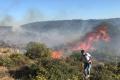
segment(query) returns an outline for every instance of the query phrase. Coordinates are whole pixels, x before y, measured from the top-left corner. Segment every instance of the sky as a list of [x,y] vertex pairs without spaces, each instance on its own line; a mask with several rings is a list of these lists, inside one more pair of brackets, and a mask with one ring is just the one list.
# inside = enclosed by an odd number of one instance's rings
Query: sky
[[32,20],[30,21],[39,20],[39,21],[46,20],[44,21],[51,20],[62,20],[79,19],[96,19],[113,18],[120,18],[120,0],[0,0],[0,16],[2,19],[6,16],[10,16],[11,17],[15,20]]

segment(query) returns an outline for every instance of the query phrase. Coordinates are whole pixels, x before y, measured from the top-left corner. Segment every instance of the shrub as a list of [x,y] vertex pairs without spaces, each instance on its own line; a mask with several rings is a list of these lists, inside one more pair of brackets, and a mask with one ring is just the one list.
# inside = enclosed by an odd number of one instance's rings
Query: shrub
[[50,49],[48,48],[43,44],[35,42],[31,42],[27,44],[26,51],[26,56],[27,56],[32,59],[43,58],[50,58],[50,53],[51,55]]
[[0,66],[4,66],[9,67],[13,65],[13,61],[7,56],[2,57],[1,55],[0,60]]
[[16,54],[11,54],[10,56],[6,56],[2,57],[1,55],[0,60],[0,64],[1,66],[5,66],[10,68],[10,67],[14,68],[12,67],[18,67],[26,65],[30,63],[30,62],[29,58],[28,58],[22,54],[18,54],[20,53]]

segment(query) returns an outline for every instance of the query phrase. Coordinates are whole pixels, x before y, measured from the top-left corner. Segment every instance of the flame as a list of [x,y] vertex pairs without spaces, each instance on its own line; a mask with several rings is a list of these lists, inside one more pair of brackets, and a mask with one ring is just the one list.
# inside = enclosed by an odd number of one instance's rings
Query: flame
[[99,41],[102,40],[106,42],[110,41],[110,38],[108,33],[108,29],[106,25],[102,25],[98,27],[92,31],[86,34],[83,38],[79,43],[80,44],[78,44],[72,49],[75,50],[81,50],[82,49],[86,51],[91,50],[95,50],[95,48],[93,46],[94,43]]
[[55,59],[60,59],[62,56],[62,52],[60,51],[53,51],[51,55],[52,58]]
[[[93,44],[98,42],[102,40],[102,41],[107,42],[111,41],[110,40],[110,37],[108,33],[108,26],[104,25],[99,25],[101,26],[96,27],[90,32],[88,32],[84,37],[83,35],[82,39],[74,43],[75,42],[73,42],[68,45],[70,47],[67,47],[68,51],[70,49],[73,51],[81,50],[82,49],[86,51],[92,50],[96,50],[96,47],[95,49]],[[63,53],[62,52],[64,52],[64,48],[63,51],[62,50],[62,49],[54,51],[53,51],[51,55],[52,58],[55,59],[61,59],[59,58],[63,57]]]

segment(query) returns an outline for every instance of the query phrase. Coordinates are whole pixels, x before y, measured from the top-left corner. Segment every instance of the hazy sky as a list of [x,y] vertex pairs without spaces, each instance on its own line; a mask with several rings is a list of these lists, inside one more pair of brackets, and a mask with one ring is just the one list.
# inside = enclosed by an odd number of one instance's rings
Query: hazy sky
[[110,18],[119,18],[120,16],[120,0],[0,0],[0,17],[7,15],[9,15],[13,17],[14,19],[18,20],[22,19],[27,16],[31,16],[34,17],[39,16],[39,20],[41,17],[41,20],[47,20],[64,19],[87,19]]

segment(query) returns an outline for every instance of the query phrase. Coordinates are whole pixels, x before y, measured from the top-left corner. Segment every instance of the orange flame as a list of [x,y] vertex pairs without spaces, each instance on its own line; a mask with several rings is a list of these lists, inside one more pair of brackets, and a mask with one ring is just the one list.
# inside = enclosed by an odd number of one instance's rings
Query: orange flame
[[108,33],[107,26],[105,25],[101,25],[101,26],[96,28],[95,30],[90,32],[85,35],[82,41],[80,41],[80,43],[76,45],[73,49],[74,50],[79,50],[84,49],[86,51],[91,50],[95,50],[94,46],[93,48],[93,43],[98,42],[100,40],[102,40],[106,42],[110,41],[110,38]]
[[55,59],[59,59],[63,56],[62,55],[61,51],[53,51],[51,55],[52,58]]

